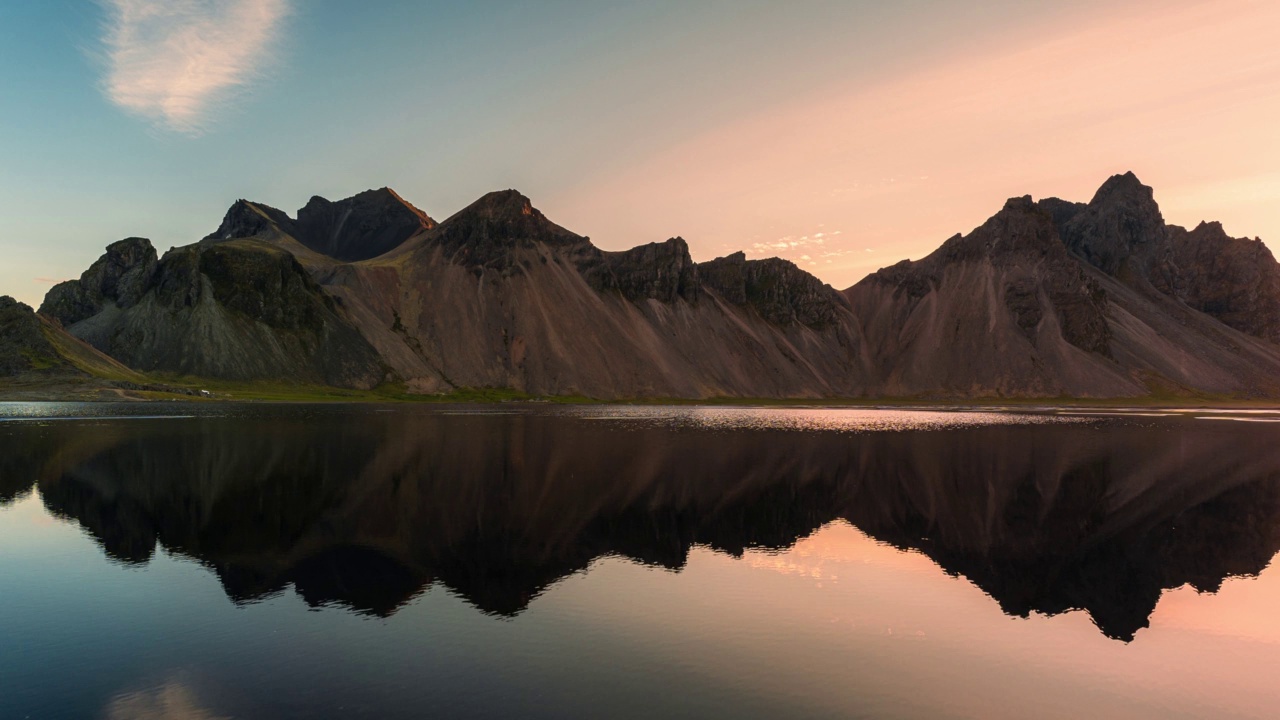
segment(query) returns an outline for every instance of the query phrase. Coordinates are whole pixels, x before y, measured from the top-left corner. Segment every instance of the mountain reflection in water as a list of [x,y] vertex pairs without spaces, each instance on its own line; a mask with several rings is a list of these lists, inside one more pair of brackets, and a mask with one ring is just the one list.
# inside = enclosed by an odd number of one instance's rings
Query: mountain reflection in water
[[251,603],[293,588],[311,606],[339,606],[378,616],[390,616],[433,584],[445,585],[484,613],[514,616],[556,581],[610,555],[679,570],[696,544],[739,557],[748,548],[787,548],[829,522],[842,518],[879,541],[922,552],[948,573],[967,577],[1012,616],[1085,610],[1104,635],[1127,642],[1146,626],[1163,590],[1186,585],[1215,592],[1227,577],[1259,573],[1280,548],[1280,425],[1207,421],[1184,418],[1091,418],[1024,424],[972,424],[945,414],[911,417],[884,427],[885,414],[847,410],[825,431],[820,411],[770,411],[778,422],[715,420],[697,412],[618,416],[600,410],[491,413],[360,409],[337,411],[258,411],[182,419],[5,423],[0,432],[0,502],[10,502],[35,486],[50,512],[85,527],[109,556],[123,563],[147,563],[158,545],[210,567],[236,603]]

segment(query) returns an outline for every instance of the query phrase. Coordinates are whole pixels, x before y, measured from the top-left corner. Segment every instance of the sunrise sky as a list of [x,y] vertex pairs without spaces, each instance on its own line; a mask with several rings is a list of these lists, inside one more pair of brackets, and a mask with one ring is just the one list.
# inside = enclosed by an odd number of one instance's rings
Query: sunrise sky
[[1108,175],[1131,169],[1154,188],[1168,221],[1187,225],[1218,218],[1232,235],[1280,239],[1280,4],[1270,0],[1065,1],[1005,0],[870,0],[755,2],[749,0],[464,2],[293,0],[47,0],[0,5],[0,292],[36,305],[53,282],[78,275],[110,242],[132,235],[149,236],[160,250],[194,241],[213,230],[232,201],[245,196],[293,212],[315,193],[334,199],[388,185],[440,220],[489,190],[516,187],[554,220],[612,250],[683,235],[700,261],[743,248],[753,257],[786,256],[840,289],[901,258],[923,256],[952,234],[976,227],[1013,194],[1087,199]]

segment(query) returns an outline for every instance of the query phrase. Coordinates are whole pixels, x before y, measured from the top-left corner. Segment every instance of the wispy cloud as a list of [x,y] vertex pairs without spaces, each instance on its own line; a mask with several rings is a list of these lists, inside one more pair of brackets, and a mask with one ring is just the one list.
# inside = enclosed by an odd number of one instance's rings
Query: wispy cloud
[[290,10],[290,0],[101,0],[108,12],[103,38],[106,72],[103,91],[111,102],[164,128],[186,134],[200,134],[221,108],[260,76],[273,59],[283,22]]
[[843,234],[840,230],[817,232],[810,235],[794,236],[786,236],[773,241],[753,243],[746,252],[758,255],[788,257],[800,251],[799,260],[815,266],[819,260],[845,255],[848,251],[835,251],[825,248],[827,241]]

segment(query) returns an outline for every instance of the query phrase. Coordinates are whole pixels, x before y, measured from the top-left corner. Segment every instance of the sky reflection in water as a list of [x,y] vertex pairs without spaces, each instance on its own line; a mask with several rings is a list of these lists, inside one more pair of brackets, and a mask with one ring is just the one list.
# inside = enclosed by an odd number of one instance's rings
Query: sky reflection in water
[[889,717],[1268,716],[1280,697],[1271,678],[1280,656],[1280,624],[1274,621],[1280,578],[1268,565],[1280,545],[1280,443],[1267,423],[1202,422],[1200,418],[1268,419],[1267,413],[1079,411],[1071,414],[985,411],[592,407],[513,408],[326,406],[4,405],[0,444],[0,717],[539,717],[594,716]]

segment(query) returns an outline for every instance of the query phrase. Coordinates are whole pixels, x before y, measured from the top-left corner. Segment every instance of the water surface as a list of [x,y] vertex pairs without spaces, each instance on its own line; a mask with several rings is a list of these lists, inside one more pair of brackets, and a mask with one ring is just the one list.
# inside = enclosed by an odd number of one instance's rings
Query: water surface
[[1279,702],[1280,573],[1269,567],[1280,540],[1280,415],[1266,412],[974,411],[613,407],[0,404],[0,718],[587,717],[1274,717]]

